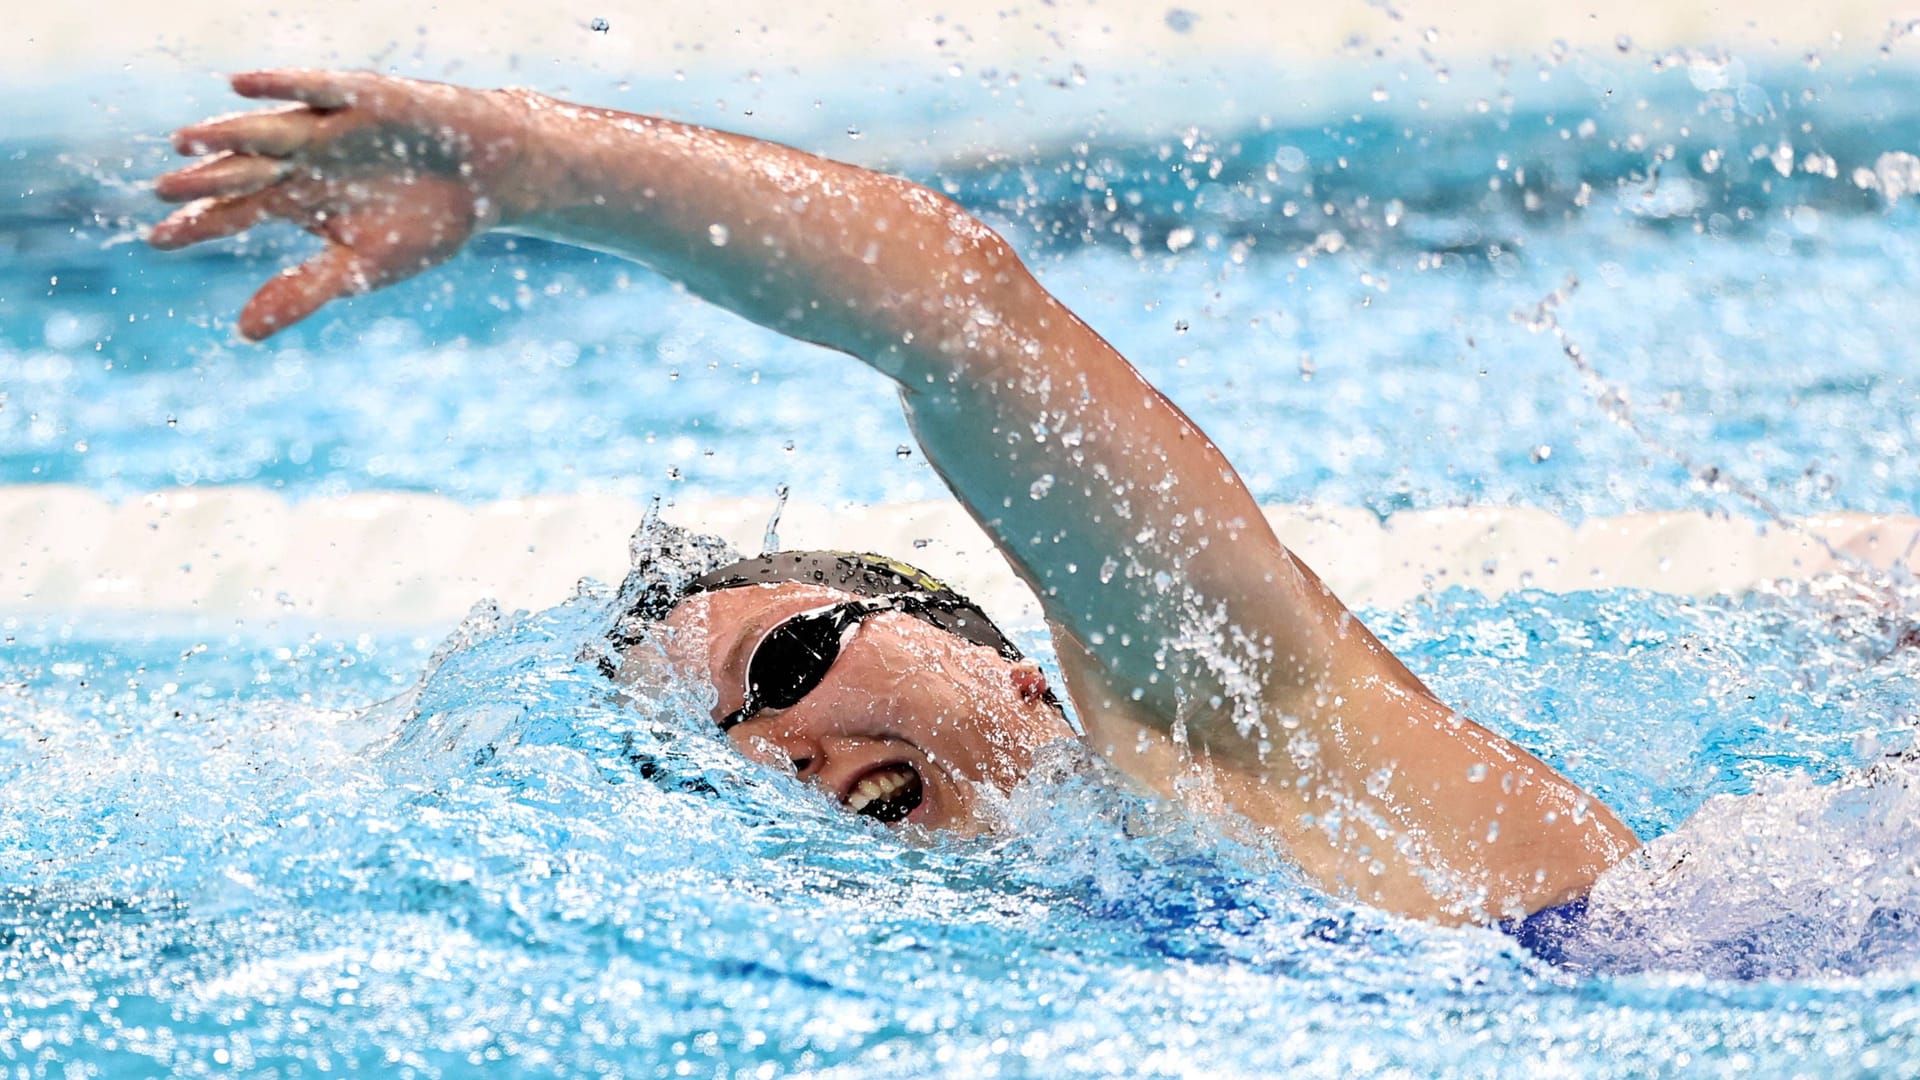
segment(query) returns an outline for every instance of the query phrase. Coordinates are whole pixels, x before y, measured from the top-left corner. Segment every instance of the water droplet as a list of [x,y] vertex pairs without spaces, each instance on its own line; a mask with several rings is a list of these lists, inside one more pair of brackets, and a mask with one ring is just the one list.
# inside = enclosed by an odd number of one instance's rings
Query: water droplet
[[589,28],[591,31],[604,34],[610,31],[610,23],[604,18],[596,17],[590,21]]
[[1532,463],[1537,464],[1543,463],[1551,458],[1553,450],[1549,444],[1539,444],[1534,447],[1530,453],[1530,459]]
[[1031,499],[1038,500],[1043,499],[1049,492],[1054,483],[1054,477],[1051,473],[1042,475],[1029,486],[1029,495]]
[[789,497],[789,487],[785,483],[776,486],[774,505],[772,509],[763,534],[762,555],[778,551],[780,547],[777,533],[778,527]]
[[899,444],[896,448],[895,454],[898,459],[908,459],[912,454],[912,448],[906,444]]
[[1776,146],[1768,157],[1769,161],[1782,178],[1791,176],[1795,159],[1793,147],[1789,142],[1782,140]]
[[725,225],[718,223],[709,225],[708,234],[710,243],[717,248],[726,246],[730,238],[729,230]]
[[1617,50],[1623,53],[1631,52],[1632,46],[1632,41],[1629,35],[1623,33],[1616,36],[1615,41],[1615,46]]
[[1168,10],[1164,17],[1165,25],[1174,32],[1184,34],[1192,30],[1199,17],[1196,13],[1185,9],[1174,8]]
[[849,139],[858,140],[862,134],[857,125],[849,125],[846,129],[846,134]]
[[1274,164],[1280,169],[1290,173],[1297,173],[1305,169],[1309,162],[1307,155],[1297,147],[1289,145],[1283,145],[1275,150],[1273,157]]

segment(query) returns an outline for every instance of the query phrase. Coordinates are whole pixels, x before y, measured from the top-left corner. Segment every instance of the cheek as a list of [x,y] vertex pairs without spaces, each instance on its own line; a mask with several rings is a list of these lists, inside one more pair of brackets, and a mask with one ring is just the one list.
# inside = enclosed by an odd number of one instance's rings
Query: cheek
[[1028,715],[1033,707],[1010,683],[1008,670],[999,665],[975,666],[948,684],[950,691],[931,715],[937,715],[932,750],[955,759],[975,779],[987,779],[1004,788],[1017,780],[1030,765],[1034,750],[1057,737]]

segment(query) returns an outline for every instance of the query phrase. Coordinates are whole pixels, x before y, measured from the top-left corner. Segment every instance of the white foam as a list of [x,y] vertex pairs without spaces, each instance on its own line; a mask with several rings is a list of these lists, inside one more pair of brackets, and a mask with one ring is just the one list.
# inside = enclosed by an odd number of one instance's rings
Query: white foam
[[[566,599],[581,576],[617,583],[627,567],[627,539],[646,512],[643,504],[599,496],[551,496],[465,505],[434,496],[390,493],[292,502],[259,488],[231,487],[161,491],[114,503],[86,489],[55,485],[0,486],[0,530],[10,555],[0,567],[0,611],[139,612],[251,618],[287,615],[385,626],[442,627],[488,596],[507,607],[542,608]],[[1807,518],[1784,527],[1698,513],[1646,513],[1588,520],[1575,526],[1541,510],[1490,507],[1398,513],[1383,523],[1363,509],[1276,507],[1267,511],[1277,531],[1350,605],[1394,606],[1432,589],[1463,585],[1495,596],[1523,586],[1558,591],[1626,586],[1697,595],[1744,591],[1763,581],[1812,577],[1848,568],[1850,559],[1883,571],[1898,562],[1920,572],[1920,518],[1847,513]],[[957,503],[941,501],[850,507],[791,503],[778,530],[783,547],[865,549],[901,556],[954,583],[1001,617],[1036,616],[1034,601]],[[745,552],[758,551],[771,500],[715,500],[667,507],[667,518],[724,536]]]

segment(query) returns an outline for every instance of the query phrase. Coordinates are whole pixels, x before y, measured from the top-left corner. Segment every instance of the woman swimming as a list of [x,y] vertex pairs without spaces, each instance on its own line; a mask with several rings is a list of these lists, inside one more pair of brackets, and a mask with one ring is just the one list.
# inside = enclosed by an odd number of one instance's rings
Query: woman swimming
[[[1442,704],[1273,534],[1249,491],[1206,436],[1032,277],[1003,239],[944,197],[909,182],[767,142],[659,119],[563,103],[526,90],[484,91],[356,73],[286,70],[235,76],[240,95],[292,103],[181,128],[175,147],[203,159],[155,181],[161,198],[189,203],[152,229],[153,245],[178,248],[283,218],[322,237],[321,253],[267,281],[240,313],[239,332],[256,341],[304,318],[332,299],[395,283],[452,256],[475,234],[496,227],[607,251],[648,264],[706,299],[789,335],[852,355],[893,379],[922,450],[1042,603],[1086,742],[1160,793],[1246,817],[1326,889],[1403,914],[1449,922],[1492,922],[1579,901],[1596,877],[1639,843],[1610,810],[1536,758]],[[792,553],[724,568],[644,611],[670,663],[715,687],[715,718],[743,751],[827,787],[858,813],[964,831],[979,826],[978,785],[1010,789],[1042,744],[1071,735],[1042,677],[971,606],[911,569],[869,558]]]

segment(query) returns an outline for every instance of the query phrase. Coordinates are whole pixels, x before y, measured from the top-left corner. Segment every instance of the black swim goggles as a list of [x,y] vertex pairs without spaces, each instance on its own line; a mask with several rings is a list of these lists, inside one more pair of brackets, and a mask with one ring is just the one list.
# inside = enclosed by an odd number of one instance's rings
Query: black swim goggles
[[744,704],[719,721],[720,730],[726,731],[766,710],[786,709],[799,703],[822,682],[859,625],[872,616],[894,610],[919,617],[932,598],[924,594],[904,593],[844,601],[798,613],[771,627],[753,647],[747,666]]

